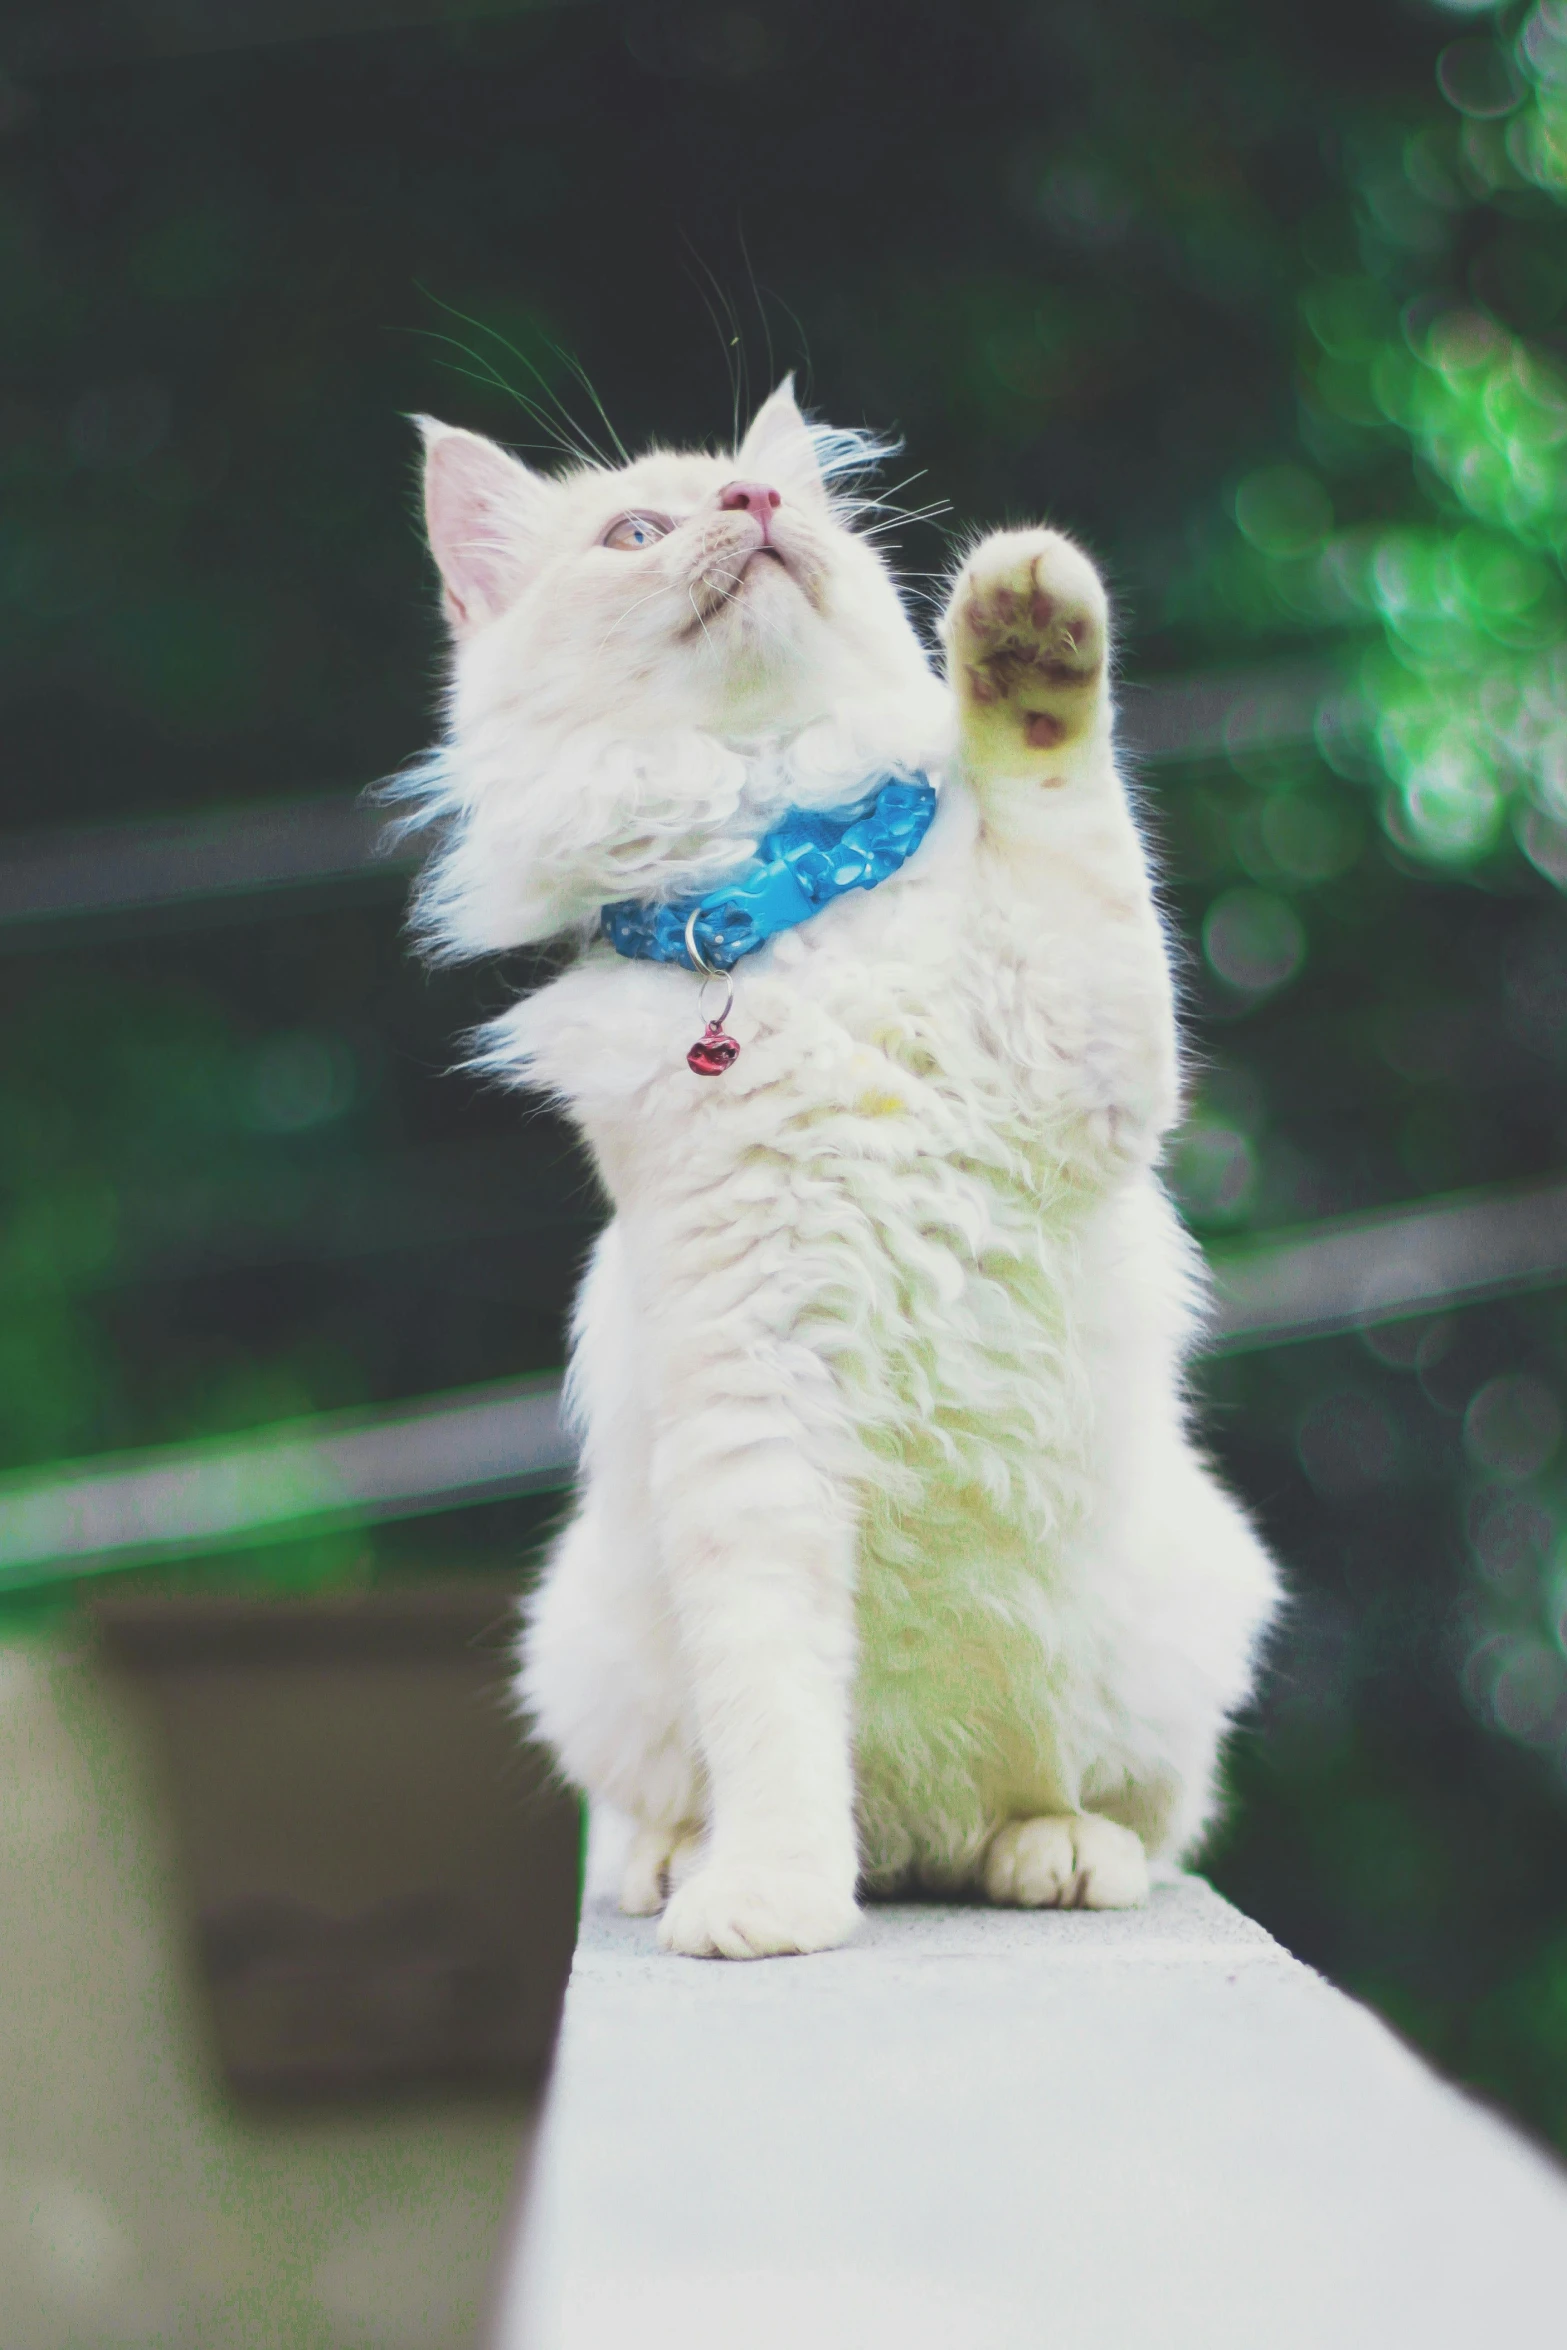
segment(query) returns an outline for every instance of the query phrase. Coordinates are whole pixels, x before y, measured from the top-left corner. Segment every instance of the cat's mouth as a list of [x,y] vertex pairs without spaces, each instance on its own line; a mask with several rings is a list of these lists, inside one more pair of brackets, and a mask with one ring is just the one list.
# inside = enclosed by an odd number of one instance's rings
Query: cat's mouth
[[758,584],[765,600],[768,594],[768,581],[773,574],[782,573],[799,596],[815,612],[822,612],[825,581],[823,569],[813,550],[807,545],[780,546],[773,540],[752,550],[742,567],[742,578],[736,600],[743,603],[746,599],[743,591],[754,582]]
[[695,619],[684,633],[693,634],[725,610],[743,606],[754,579],[764,579],[774,571],[781,572],[808,596],[809,589],[797,566],[783,550],[770,541],[725,558],[693,586],[691,593]]
[[738,579],[733,594],[737,598],[744,594],[754,575],[773,569],[779,570],[799,584],[794,565],[777,545],[770,541],[751,550],[740,563]]

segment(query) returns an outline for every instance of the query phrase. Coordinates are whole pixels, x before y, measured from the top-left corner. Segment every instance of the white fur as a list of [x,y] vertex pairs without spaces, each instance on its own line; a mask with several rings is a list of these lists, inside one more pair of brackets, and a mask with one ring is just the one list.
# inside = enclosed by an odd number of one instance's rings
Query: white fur
[[[740,1956],[828,1947],[853,1929],[856,1888],[975,1886],[997,1901],[1117,1905],[1143,1897],[1147,1861],[1186,1851],[1209,1818],[1225,1718],[1244,1698],[1275,1585],[1268,1558],[1188,1434],[1181,1367],[1199,1318],[1198,1266],[1155,1173],[1178,1098],[1172,988],[1141,845],[1113,760],[1104,595],[1087,557],[1052,531],[998,533],[967,559],[946,622],[950,687],[933,676],[880,560],[843,514],[786,386],[733,458],[664,454],[546,481],[475,438],[429,427],[429,526],[457,638],[449,745],[420,785],[446,839],[422,894],[425,928],[450,953],[574,934],[580,958],[487,1032],[488,1066],[555,1095],[587,1136],[615,1211],[579,1297],[570,1382],[585,1453],[580,1503],[532,1606],[522,1676],[528,1708],[574,1782],[636,1823],[622,1894],[679,1951]],[[722,1079],[691,1075],[684,1057],[711,1007],[692,973],[619,959],[592,931],[605,898],[682,894],[730,866],[782,804],[842,802],[887,768],[924,768],[942,791],[928,842],[896,878],[845,898],[741,965],[732,1027],[744,1050]],[[780,563],[760,554],[760,524],[718,502],[733,476],[775,483]],[[599,543],[622,509],[663,511],[679,526],[640,552]]]

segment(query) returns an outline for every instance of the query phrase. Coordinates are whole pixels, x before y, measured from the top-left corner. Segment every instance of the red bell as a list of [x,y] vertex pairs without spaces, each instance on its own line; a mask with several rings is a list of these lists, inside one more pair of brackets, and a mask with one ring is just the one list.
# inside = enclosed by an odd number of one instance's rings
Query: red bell
[[694,1073],[704,1076],[719,1076],[730,1068],[739,1055],[740,1047],[738,1041],[724,1031],[719,1021],[708,1022],[704,1035],[690,1048],[687,1056],[688,1066]]

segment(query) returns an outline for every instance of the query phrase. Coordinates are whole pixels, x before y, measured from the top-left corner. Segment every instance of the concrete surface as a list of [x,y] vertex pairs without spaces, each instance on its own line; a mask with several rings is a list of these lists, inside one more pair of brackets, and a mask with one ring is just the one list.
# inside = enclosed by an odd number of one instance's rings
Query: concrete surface
[[713,2342],[767,2350],[1463,2350],[1560,2342],[1567,2327],[1567,2180],[1545,2157],[1433,2076],[1369,2014],[1324,1984],[1196,1879],[1161,1886],[1147,1911],[1113,1916],[890,1906],[870,1913],[853,1947],[821,1957],[729,1966],[659,1955],[651,1926],[589,1901],[536,2168],[528,2229],[508,2279],[493,2350],[663,2350]]

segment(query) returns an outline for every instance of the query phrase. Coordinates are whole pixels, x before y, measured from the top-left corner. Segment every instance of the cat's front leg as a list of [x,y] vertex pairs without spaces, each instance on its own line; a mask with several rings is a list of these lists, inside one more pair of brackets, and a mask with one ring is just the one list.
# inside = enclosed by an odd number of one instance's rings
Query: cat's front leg
[[1021,996],[1007,1033],[1025,1087],[1064,1122],[1066,1146],[1080,1174],[1098,1183],[1155,1161],[1179,1102],[1176,1032],[1167,954],[1140,839],[1114,762],[1108,674],[1109,612],[1103,585],[1089,557],[1059,532],[1039,527],[994,533],[973,550],[955,582],[944,624],[964,775],[981,812],[982,865],[991,895],[980,925],[987,954],[1021,973]]
[[802,1953],[834,1947],[853,1931],[858,1857],[853,1795],[851,1699],[854,1652],[852,1597],[854,1530],[846,1493],[813,1456],[820,1430],[792,1399],[790,1369],[746,1336],[742,1315],[708,1330],[688,1324],[666,1351],[654,1452],[653,1501],[684,1673],[689,1717],[696,1734],[708,1797],[707,1831],[698,1863],[675,1886],[659,1928],[663,1947],[690,1956],[740,1958]]

